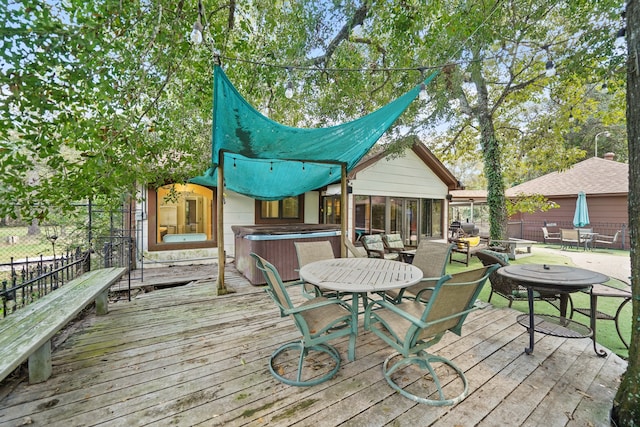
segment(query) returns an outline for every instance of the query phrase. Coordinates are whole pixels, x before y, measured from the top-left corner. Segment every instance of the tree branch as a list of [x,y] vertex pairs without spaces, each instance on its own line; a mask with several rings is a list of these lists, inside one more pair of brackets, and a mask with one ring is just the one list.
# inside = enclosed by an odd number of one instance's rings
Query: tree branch
[[365,0],[361,6],[356,10],[353,16],[340,30],[334,38],[329,44],[324,54],[313,59],[312,61],[313,65],[320,66],[327,63],[335,51],[342,42],[349,39],[350,32],[354,26],[362,25],[367,16],[370,9],[370,1]]

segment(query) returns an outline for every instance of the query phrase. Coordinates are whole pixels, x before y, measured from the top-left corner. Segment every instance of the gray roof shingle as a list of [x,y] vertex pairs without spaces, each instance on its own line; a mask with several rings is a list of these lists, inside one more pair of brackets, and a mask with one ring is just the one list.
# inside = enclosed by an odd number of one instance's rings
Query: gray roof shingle
[[506,197],[512,197],[521,193],[528,194],[541,194],[545,196],[561,196],[574,195],[583,190],[587,195],[604,194],[628,194],[628,164],[596,157],[592,157],[576,164],[564,171],[550,173],[510,188],[506,192]]

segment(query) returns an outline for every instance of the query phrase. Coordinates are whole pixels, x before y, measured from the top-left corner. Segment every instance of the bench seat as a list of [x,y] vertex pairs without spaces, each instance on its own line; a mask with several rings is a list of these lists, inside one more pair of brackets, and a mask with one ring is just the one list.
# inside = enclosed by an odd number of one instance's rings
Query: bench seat
[[51,338],[82,311],[85,307],[95,301],[97,315],[108,314],[108,290],[125,273],[126,269],[113,267],[90,271],[72,280],[33,303],[0,320],[0,382],[5,378],[26,360],[29,359],[29,383],[45,382],[51,374]]
[[[479,243],[475,246],[471,246],[471,243],[467,240],[462,239],[458,238],[448,238],[449,243],[454,243],[454,246],[453,246],[449,256],[449,263],[456,262],[464,264],[468,266],[470,261],[470,257],[476,253],[481,250],[488,249],[489,245],[489,239],[483,237],[479,237]],[[460,259],[456,259],[454,256],[454,253],[459,253],[464,255],[464,258]]]

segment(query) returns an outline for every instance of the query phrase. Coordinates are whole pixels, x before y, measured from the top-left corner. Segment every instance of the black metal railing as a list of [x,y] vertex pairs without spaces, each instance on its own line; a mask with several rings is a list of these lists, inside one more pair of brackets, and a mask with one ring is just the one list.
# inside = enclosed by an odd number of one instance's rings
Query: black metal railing
[[90,251],[81,251],[79,246],[76,250],[60,257],[41,257],[35,260],[14,261],[12,257],[10,263],[0,264],[0,275],[2,279],[0,289],[0,299],[2,303],[2,318],[54,291],[73,279],[88,271]]

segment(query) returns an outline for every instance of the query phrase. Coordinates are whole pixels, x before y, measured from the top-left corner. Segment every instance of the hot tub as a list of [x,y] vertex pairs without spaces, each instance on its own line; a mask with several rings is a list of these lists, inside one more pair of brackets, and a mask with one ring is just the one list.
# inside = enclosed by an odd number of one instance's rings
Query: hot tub
[[340,256],[341,234],[340,225],[316,224],[293,224],[291,225],[256,225],[232,226],[235,238],[235,256],[236,268],[254,285],[261,285],[266,283],[261,271],[256,268],[255,261],[250,255],[253,251],[271,263],[278,269],[283,281],[299,280],[299,269],[294,242],[299,241],[330,241],[336,257]]

